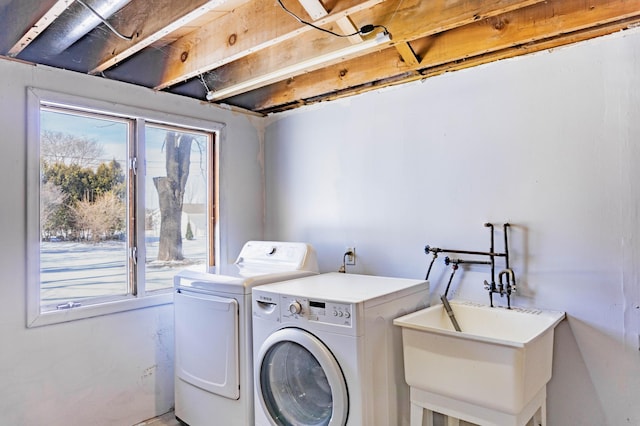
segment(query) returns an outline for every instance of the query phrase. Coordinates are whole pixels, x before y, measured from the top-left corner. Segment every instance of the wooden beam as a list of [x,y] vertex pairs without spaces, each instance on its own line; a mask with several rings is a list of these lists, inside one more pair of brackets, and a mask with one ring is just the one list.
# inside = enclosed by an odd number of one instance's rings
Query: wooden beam
[[[127,41],[110,34],[105,40],[105,44],[98,49],[94,49],[95,54],[89,65],[89,74],[95,74],[101,72],[111,67],[170,34],[170,33],[211,12],[224,6],[229,0],[182,0],[178,2],[171,0],[156,0],[151,8],[148,0],[133,0],[116,14],[120,19],[119,27],[128,34],[134,33],[134,41]],[[219,12],[223,14],[227,12]]]
[[367,22],[384,24],[397,42],[408,41],[460,27],[509,12],[519,10],[546,1],[544,0],[494,0],[472,1],[420,1],[406,2],[401,0],[394,2],[387,2],[381,7],[366,11],[358,15],[359,20]]
[[297,100],[318,97],[325,99],[373,89],[379,86],[377,81],[387,84],[392,80],[397,84],[493,61],[560,46],[618,31],[640,22],[640,0],[593,0],[587,5],[577,0],[548,0],[548,2],[517,12],[513,12],[412,42],[414,49],[424,56],[420,64],[409,66],[393,48],[364,57],[278,83],[254,92],[254,103],[244,107],[259,111],[270,111]]
[[36,23],[33,24],[9,50],[7,56],[14,57],[20,53],[66,9],[75,0],[57,0]]
[[[305,73],[336,63],[342,62],[351,58],[361,56],[383,48],[391,42],[387,37],[378,38],[377,36],[356,45],[349,44],[345,38],[338,41],[345,46],[338,49],[332,49],[321,55],[309,55],[303,58],[288,59],[280,57],[275,59],[281,59],[276,67],[272,67],[267,63],[264,68],[272,71],[258,73],[256,77],[243,80],[227,85],[224,89],[220,89],[219,85],[214,83],[211,87],[212,91],[208,93],[207,100],[213,100],[222,99],[249,91],[253,89]],[[228,82],[233,80],[234,76],[226,75],[221,79],[220,75],[216,73],[216,81],[224,80]],[[251,58],[244,58],[239,61],[243,62]]]
[[420,62],[413,49],[408,42],[395,43],[395,47],[402,59],[408,66],[413,68],[417,66]]
[[451,62],[420,70],[421,78],[426,78],[483,64],[541,51],[559,48],[572,44],[621,31],[640,25],[640,16],[635,16],[621,20],[579,30],[569,33],[563,33],[556,36],[531,43],[526,43],[468,58],[468,59]]
[[252,104],[243,106],[249,109],[259,111],[268,111],[293,102],[327,94],[344,91],[382,79],[413,72],[415,76],[420,77],[419,73],[415,71],[404,62],[394,46],[384,50],[305,74],[258,89],[251,94]]
[[328,13],[324,7],[324,5],[318,0],[299,0],[300,3],[311,18],[311,19],[315,21],[324,17],[328,15]]
[[[159,90],[187,80],[213,69],[291,39],[301,34],[314,30],[310,27],[299,23],[273,2],[261,0],[256,0],[237,9],[171,44],[167,52],[163,77],[154,87]],[[329,15],[315,22],[319,26],[331,25],[341,18],[372,7],[385,0],[344,0],[339,2]],[[303,12],[299,4],[293,2],[292,6],[299,6],[293,12],[297,14]]]
[[361,42],[365,39],[359,34],[359,30],[353,22],[350,17],[346,16],[337,20],[337,24],[343,34],[356,34],[347,38],[352,44],[356,44]]
[[[409,41],[405,37],[411,37],[428,35],[442,29],[443,25],[455,27],[455,23],[463,24],[476,21],[478,16],[492,16],[539,2],[539,0],[503,0],[482,2],[480,7],[474,2],[443,2],[429,1],[407,2],[409,6],[403,6],[404,3],[388,2],[381,4],[377,7],[364,10],[356,15],[361,22],[388,22],[388,28],[396,28],[401,37],[396,37],[395,29],[391,31],[395,43]],[[241,86],[244,81],[251,80],[262,74],[272,74],[276,68],[281,66],[288,67],[297,61],[303,61],[312,56],[327,55],[331,52],[342,48],[341,40],[334,37],[310,35],[297,35],[295,40],[266,48],[247,57],[217,68],[214,73],[216,90],[222,90],[235,85]],[[314,70],[308,68],[307,72]]]
[[[328,15],[328,13],[321,2],[318,0],[299,0],[307,13],[315,20],[322,18]],[[336,20],[336,25],[340,28],[341,34],[353,34],[358,32],[358,29],[353,22],[348,16],[345,16]],[[352,44],[356,44],[364,40],[359,34],[349,37],[349,39]]]
[[431,37],[412,42],[415,52],[422,58],[420,68],[427,68],[454,61],[464,60],[467,58],[516,46],[556,37],[560,35],[615,22],[635,16],[640,16],[640,0],[591,0],[587,2],[580,0],[548,0],[535,6],[494,17]]

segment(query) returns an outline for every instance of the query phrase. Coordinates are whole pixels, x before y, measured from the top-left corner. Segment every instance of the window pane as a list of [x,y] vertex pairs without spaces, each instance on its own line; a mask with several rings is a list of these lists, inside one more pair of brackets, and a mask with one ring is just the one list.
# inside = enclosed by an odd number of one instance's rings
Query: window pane
[[127,221],[126,205],[127,193],[127,144],[130,125],[125,121],[104,118],[92,115],[83,115],[51,108],[41,108],[40,160],[40,284],[41,304],[51,308],[71,302],[80,302],[88,298],[129,294],[128,276]]
[[177,128],[162,126],[152,126],[147,124],[145,131],[145,171],[145,249],[146,255],[145,274],[147,291],[169,288],[173,286],[173,276],[177,269],[181,269],[188,265],[205,264],[208,256],[208,232],[207,227],[210,166],[209,160],[211,139],[208,134]]

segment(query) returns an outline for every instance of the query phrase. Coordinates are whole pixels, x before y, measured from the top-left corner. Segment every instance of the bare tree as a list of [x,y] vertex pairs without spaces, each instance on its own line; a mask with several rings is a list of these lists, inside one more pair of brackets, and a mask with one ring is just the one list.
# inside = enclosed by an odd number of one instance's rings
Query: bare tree
[[164,261],[183,260],[182,246],[181,225],[182,208],[186,185],[189,175],[191,148],[194,138],[188,134],[172,132],[167,132],[165,137],[166,163],[167,177],[154,177],[153,181],[159,196],[160,220],[160,235],[158,260]]
[[83,233],[85,237],[97,242],[103,238],[108,238],[124,228],[125,218],[125,206],[114,191],[109,191],[100,195],[92,202],[87,199],[77,202],[73,209],[75,215],[77,226]]
[[45,161],[51,164],[56,163],[62,163],[68,165],[77,165],[83,167],[94,167],[98,165],[104,155],[104,150],[101,144],[95,139],[91,139],[84,136],[79,136],[61,132],[47,130],[43,130],[41,137],[41,158]]
[[54,230],[51,228],[52,218],[60,207],[64,205],[68,197],[63,191],[61,187],[51,182],[45,182],[40,189],[40,223],[41,229],[44,233],[49,234]]

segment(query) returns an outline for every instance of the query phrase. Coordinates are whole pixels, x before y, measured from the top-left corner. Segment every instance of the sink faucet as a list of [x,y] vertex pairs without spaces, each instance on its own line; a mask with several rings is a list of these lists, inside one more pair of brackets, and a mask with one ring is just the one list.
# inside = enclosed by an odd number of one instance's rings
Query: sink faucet
[[[499,292],[502,297],[505,293],[507,296],[507,300],[508,308],[511,309],[510,302],[510,297],[512,293],[516,291],[516,282],[515,275],[512,269],[507,268],[499,272],[498,276],[499,280]],[[506,282],[504,282],[502,278],[506,276]]]
[[[504,246],[504,252],[496,252],[494,241],[494,225],[490,223],[485,223],[485,227],[490,228],[490,246],[489,251],[478,251],[451,249],[445,249],[426,245],[424,249],[425,254],[433,253],[433,257],[429,265],[426,277],[428,279],[434,262],[439,253],[449,253],[470,255],[477,256],[487,256],[490,260],[470,260],[452,259],[447,256],[444,261],[446,265],[452,264],[452,272],[444,296],[446,296],[454,274],[459,264],[483,264],[490,265],[491,269],[491,283],[484,279],[484,288],[488,291],[490,300],[490,306],[494,308],[493,297],[494,294],[498,294],[502,297],[507,294],[508,308],[511,309],[510,302],[511,294],[516,291],[516,280],[515,273],[510,267],[508,236],[508,231],[511,226],[508,222],[503,224]],[[497,257],[504,257],[504,268],[499,274],[497,281],[495,271]]]

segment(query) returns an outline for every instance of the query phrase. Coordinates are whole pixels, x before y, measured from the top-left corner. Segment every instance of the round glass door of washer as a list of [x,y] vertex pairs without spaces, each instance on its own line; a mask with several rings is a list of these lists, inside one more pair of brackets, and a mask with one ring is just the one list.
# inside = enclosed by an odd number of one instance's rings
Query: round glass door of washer
[[348,410],[348,398],[345,382],[340,368],[333,355],[320,340],[314,336],[299,329],[282,329],[271,335],[262,345],[258,361],[260,366],[260,371],[256,378],[262,407],[272,423],[278,426],[345,426]]

